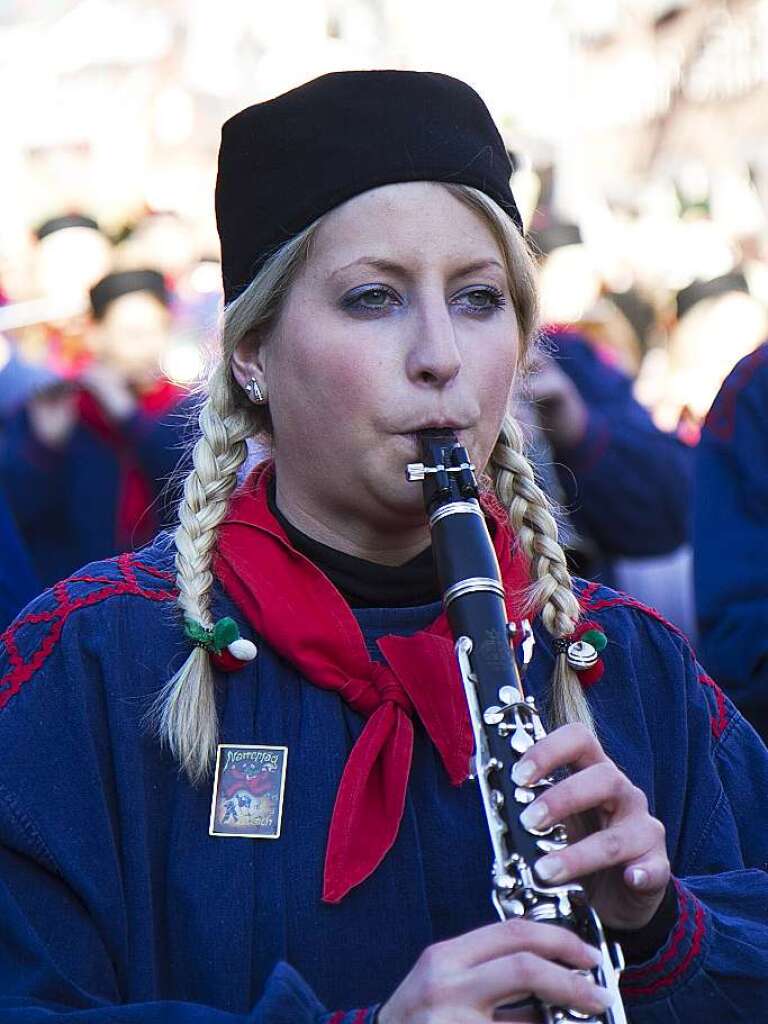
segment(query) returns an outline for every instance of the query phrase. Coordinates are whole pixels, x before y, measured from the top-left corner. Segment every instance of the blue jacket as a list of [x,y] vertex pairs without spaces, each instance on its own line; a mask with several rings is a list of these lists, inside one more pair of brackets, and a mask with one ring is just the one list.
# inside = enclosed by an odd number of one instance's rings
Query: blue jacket
[[[478,795],[472,782],[452,788],[434,749],[418,726],[406,807],[396,843],[374,874],[336,905],[321,904],[321,879],[328,824],[343,765],[363,723],[334,693],[314,687],[263,643],[254,662],[217,682],[221,742],[286,745],[288,756],[282,836],[274,841],[209,837],[210,784],[193,788],[142,725],[148,704],[188,653],[175,602],[170,542],[163,536],[139,553],[91,565],[36,600],[7,632],[0,667],[0,1013],[3,1024],[50,1022],[205,1024],[310,1024],[370,1021],[373,1007],[388,997],[427,945],[495,920],[489,898],[490,850]],[[665,823],[670,857],[678,883],[677,923],[654,959],[625,973],[624,984],[631,1024],[666,1024],[673,1019],[709,1024],[761,1020],[768,996],[768,754],[751,729],[697,665],[683,638],[629,599],[594,584],[582,586],[582,604],[608,635],[605,677],[588,691],[605,749],[647,794],[652,812]],[[431,607],[356,611],[371,651],[378,636],[422,629],[438,612]],[[541,703],[552,668],[551,645],[541,631],[527,685]],[[242,618],[226,596],[216,591],[213,615]]]
[[633,397],[631,379],[604,360],[581,334],[561,329],[545,336],[545,348],[574,383],[589,411],[585,434],[577,445],[567,449],[557,448],[554,453],[561,487],[573,523],[583,536],[592,540],[607,558],[657,556],[673,551],[688,540],[690,492],[693,469],[693,451],[674,436],[657,429],[646,410]]
[[762,719],[768,737],[768,580],[766,569],[768,554],[768,344],[762,346],[739,362],[724,383],[707,418],[697,452],[694,509],[694,576],[702,660],[738,704]]

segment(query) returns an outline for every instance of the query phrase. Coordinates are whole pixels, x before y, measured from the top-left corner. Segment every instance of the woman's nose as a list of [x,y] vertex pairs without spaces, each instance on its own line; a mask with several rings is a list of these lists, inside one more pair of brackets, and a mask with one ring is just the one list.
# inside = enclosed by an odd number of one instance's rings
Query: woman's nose
[[407,360],[407,372],[411,381],[433,387],[443,387],[451,382],[458,374],[462,364],[453,320],[442,296],[422,302],[418,317],[414,318]]

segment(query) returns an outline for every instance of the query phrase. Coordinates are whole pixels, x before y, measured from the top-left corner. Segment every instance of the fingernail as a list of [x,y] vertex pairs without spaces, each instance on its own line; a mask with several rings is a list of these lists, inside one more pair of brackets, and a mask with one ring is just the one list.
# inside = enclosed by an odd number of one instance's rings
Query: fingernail
[[536,769],[533,763],[523,760],[515,763],[512,769],[511,775],[514,782],[519,785],[524,786],[531,782],[536,775]]
[[586,945],[586,954],[595,966],[599,966],[602,962],[603,959],[602,952],[598,949],[592,946]]
[[537,862],[536,867],[536,871],[541,878],[548,881],[555,880],[563,873],[563,863],[560,857],[553,855],[547,855]]
[[640,888],[646,885],[648,881],[648,872],[642,869],[636,868],[631,871],[631,884],[636,887]]
[[527,807],[520,815],[520,821],[525,828],[535,828],[545,823],[550,815],[546,803],[539,800]]
[[612,1005],[614,1001],[614,996],[605,989],[595,985],[593,992],[593,997],[595,1001],[601,1008],[606,1009]]

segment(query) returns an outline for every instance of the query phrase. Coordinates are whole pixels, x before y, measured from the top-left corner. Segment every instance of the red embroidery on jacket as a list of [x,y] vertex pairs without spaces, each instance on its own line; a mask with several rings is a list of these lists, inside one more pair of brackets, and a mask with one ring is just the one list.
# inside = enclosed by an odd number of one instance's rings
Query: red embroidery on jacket
[[678,900],[679,916],[677,921],[669,936],[664,952],[651,962],[643,966],[629,967],[624,971],[622,978],[622,989],[635,987],[664,968],[675,956],[681,943],[684,938],[690,913],[689,904],[678,882],[674,880]]
[[[630,967],[624,972],[621,982],[622,993],[631,998],[653,995],[672,984],[683,975],[700,951],[705,931],[705,916],[703,907],[695,896],[684,891],[677,881],[674,881],[682,907],[679,919],[669,938],[667,947],[657,959],[641,967]],[[686,934],[690,913],[690,903],[694,908],[693,932],[687,952],[668,974],[658,977],[659,972],[677,956]],[[652,978],[657,975],[653,980],[643,984],[647,978]]]
[[[4,644],[11,667],[0,679],[0,710],[10,700],[44,663],[52,652],[69,615],[81,608],[97,604],[110,597],[128,594],[143,597],[152,601],[164,601],[176,599],[177,591],[170,589],[150,589],[141,585],[136,576],[138,570],[160,580],[173,582],[174,574],[159,570],[138,561],[129,554],[124,554],[113,560],[117,567],[120,577],[77,575],[56,584],[50,592],[56,602],[54,607],[37,612],[30,612],[13,622],[0,637],[0,643]],[[28,624],[50,623],[50,629],[43,635],[34,651],[25,658],[18,649],[16,637],[20,629]],[[69,591],[71,584],[101,584],[100,588],[72,597]]]
[[768,346],[763,345],[746,357],[738,364],[724,384],[705,421],[705,427],[716,438],[725,442],[731,441],[734,434],[738,398],[762,366],[768,363]]
[[724,693],[711,677],[707,673],[702,670],[698,676],[698,682],[711,688],[714,694],[717,705],[717,716],[711,719],[711,724],[712,732],[715,738],[719,739],[728,724],[727,704]]
[[[690,652],[695,658],[695,653],[692,648],[690,642],[683,631],[665,618],[660,612],[627,595],[619,594],[609,598],[593,598],[594,594],[599,585],[593,583],[588,585],[581,594],[579,599],[582,610],[590,612],[617,606],[631,607],[643,612],[662,624],[683,641]],[[711,716],[711,730],[714,738],[719,739],[728,724],[728,713],[725,695],[715,681],[701,669],[697,677],[699,682],[712,690],[717,706],[716,714]]]
[[577,595],[580,605],[585,609],[589,607],[589,602],[601,585],[598,583],[593,581],[586,584],[586,585],[581,593]]

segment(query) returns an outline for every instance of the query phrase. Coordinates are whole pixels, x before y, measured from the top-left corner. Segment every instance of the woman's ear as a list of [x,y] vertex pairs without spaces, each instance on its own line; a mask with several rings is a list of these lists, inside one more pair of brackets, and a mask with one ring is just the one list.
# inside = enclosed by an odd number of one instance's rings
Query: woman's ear
[[232,369],[233,375],[240,386],[245,390],[251,380],[255,379],[260,388],[266,392],[265,366],[266,361],[265,354],[266,347],[263,343],[263,339],[257,331],[253,330],[246,333],[235,348],[232,357]]

